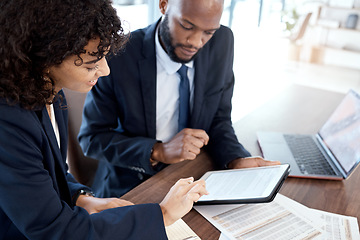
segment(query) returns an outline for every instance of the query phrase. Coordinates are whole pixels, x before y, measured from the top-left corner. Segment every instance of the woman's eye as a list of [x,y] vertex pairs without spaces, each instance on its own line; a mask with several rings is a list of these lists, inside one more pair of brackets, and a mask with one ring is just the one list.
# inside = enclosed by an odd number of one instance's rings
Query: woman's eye
[[97,70],[99,67],[97,64],[95,67],[91,68],[87,68],[87,69],[89,72]]
[[214,35],[215,31],[205,31],[205,34],[210,35]]

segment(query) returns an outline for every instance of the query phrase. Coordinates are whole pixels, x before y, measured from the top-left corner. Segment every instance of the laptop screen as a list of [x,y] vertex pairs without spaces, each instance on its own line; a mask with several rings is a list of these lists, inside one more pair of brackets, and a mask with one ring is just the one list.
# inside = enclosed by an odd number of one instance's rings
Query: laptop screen
[[338,162],[347,175],[360,161],[360,96],[351,89],[331,116],[320,130],[319,134],[329,149],[336,158]]

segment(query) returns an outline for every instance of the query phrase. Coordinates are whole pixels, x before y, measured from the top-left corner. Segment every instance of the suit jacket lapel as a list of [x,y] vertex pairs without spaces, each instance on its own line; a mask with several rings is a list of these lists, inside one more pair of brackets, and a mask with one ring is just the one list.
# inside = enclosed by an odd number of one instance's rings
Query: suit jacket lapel
[[194,99],[193,108],[191,116],[190,127],[195,128],[199,128],[196,123],[200,122],[198,120],[200,116],[203,104],[205,87],[206,85],[207,74],[207,70],[209,55],[208,49],[204,47],[205,48],[201,49],[197,57],[195,58],[194,63],[195,68],[194,85],[195,86],[194,91]]
[[[156,28],[160,21],[151,25],[146,30],[143,42],[143,52],[144,58],[138,62],[138,66],[141,79],[141,88],[142,92],[146,123],[149,137],[156,138],[156,66],[155,37]],[[207,71],[209,52],[209,48],[203,48],[196,58],[194,63],[195,67],[195,71],[194,82],[195,86],[194,93],[194,104],[191,117],[190,127],[197,128],[196,122],[197,124],[202,109],[202,105],[204,98],[205,84],[206,86]]]
[[62,158],[62,157],[56,138],[50,119],[47,112],[45,106],[41,112],[41,118],[40,120],[44,130],[45,130],[45,134],[46,134],[50,144],[51,149],[53,153],[54,157],[56,161],[61,162]]
[[144,108],[146,125],[147,125],[148,136],[154,138],[156,137],[156,64],[155,39],[155,33],[158,22],[151,25],[147,28],[145,32],[145,36],[143,42],[143,54],[144,58],[138,62],[138,66],[140,74],[141,80],[141,88],[143,99]]
[[54,103],[54,110],[59,130],[60,136],[60,149],[62,157],[61,162],[62,163],[66,160],[67,152],[67,145],[68,139],[67,141],[68,121],[68,111],[63,108],[66,107],[66,101],[62,89],[59,93],[59,94],[62,98],[62,100],[59,100]]
[[49,141],[50,147],[54,157],[54,166],[56,177],[55,175],[56,180],[53,182],[57,184],[54,187],[58,189],[59,192],[62,199],[71,204],[71,199],[70,192],[68,188],[66,175],[67,169],[65,162],[67,147],[67,112],[59,107],[59,99],[54,104],[54,110],[59,129],[60,137],[61,152],[59,148],[50,118],[49,117],[45,106],[41,112],[41,123]]

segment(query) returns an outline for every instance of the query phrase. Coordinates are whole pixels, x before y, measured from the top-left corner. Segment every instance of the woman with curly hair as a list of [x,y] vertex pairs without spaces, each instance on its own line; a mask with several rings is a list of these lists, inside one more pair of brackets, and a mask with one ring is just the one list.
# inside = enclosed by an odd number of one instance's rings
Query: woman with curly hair
[[203,181],[193,182],[193,178],[181,179],[174,185],[161,203],[137,205],[117,198],[102,199],[91,196],[91,189],[78,183],[67,171],[66,159],[67,143],[67,118],[66,101],[62,87],[81,92],[88,92],[96,83],[98,78],[110,74],[105,56],[118,52],[129,38],[124,34],[121,24],[109,0],[1,0],[0,5],[0,185],[0,239],[163,239],[167,239],[164,226],[169,225],[187,213],[198,198],[207,193]]

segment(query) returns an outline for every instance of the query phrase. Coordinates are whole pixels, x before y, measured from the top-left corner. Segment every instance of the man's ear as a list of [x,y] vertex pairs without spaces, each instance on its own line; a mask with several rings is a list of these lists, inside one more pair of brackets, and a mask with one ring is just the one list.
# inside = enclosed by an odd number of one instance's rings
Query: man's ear
[[159,0],[159,7],[160,11],[164,16],[168,5],[168,0]]

